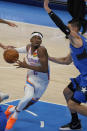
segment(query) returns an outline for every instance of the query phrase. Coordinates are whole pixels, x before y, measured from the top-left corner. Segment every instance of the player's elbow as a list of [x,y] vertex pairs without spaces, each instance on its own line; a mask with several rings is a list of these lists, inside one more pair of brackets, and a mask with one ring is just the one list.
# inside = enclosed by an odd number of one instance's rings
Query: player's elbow
[[51,10],[48,6],[49,5],[44,4],[44,9],[47,10],[45,11],[49,13]]
[[68,65],[72,63],[72,59],[65,59],[65,64]]
[[71,62],[67,62],[64,64],[69,65],[71,64]]
[[48,68],[42,68],[42,72],[45,73],[49,72],[48,71]]

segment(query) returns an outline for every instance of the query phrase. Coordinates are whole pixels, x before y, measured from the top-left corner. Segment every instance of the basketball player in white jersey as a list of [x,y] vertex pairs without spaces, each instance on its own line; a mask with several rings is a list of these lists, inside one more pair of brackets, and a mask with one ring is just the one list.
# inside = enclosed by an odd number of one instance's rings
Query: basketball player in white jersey
[[[48,59],[48,55],[47,51],[45,47],[41,46],[43,35],[39,32],[33,32],[30,40],[31,44],[30,44],[25,47],[19,48],[14,48],[20,53],[25,53],[27,54],[26,59],[22,60],[24,61],[22,62],[18,60],[16,66],[20,68],[25,68],[29,69],[28,74],[27,72],[27,77],[25,87],[24,86],[25,95],[20,101],[17,107],[16,108],[13,106],[9,106],[5,113],[7,117],[8,118],[10,114],[14,111],[14,112],[9,119],[7,123],[6,130],[11,129],[18,118],[18,116],[20,112],[28,107],[38,101],[43,94],[47,87],[49,82],[49,72]],[[6,46],[3,47],[6,49]]]

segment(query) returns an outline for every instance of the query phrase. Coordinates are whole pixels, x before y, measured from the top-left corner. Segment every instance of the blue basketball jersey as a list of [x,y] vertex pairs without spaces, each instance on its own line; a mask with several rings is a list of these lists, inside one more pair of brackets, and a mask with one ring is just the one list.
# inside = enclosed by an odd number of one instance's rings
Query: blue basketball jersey
[[83,43],[83,46],[79,48],[75,48],[71,43],[70,46],[72,59],[74,64],[81,74],[83,76],[87,76],[87,39],[84,37],[80,35],[81,38]]

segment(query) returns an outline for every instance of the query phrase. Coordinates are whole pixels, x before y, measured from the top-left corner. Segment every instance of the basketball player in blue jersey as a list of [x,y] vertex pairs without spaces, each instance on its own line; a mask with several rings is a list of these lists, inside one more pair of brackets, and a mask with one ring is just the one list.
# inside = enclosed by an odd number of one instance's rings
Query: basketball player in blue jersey
[[49,57],[49,60],[56,63],[61,64],[69,65],[70,64],[73,62],[76,68],[79,70],[80,74],[80,75],[75,78],[71,78],[71,83],[64,89],[63,93],[67,103],[69,110],[70,108],[71,118],[72,116],[71,122],[65,125],[60,127],[60,130],[76,130],[81,129],[81,123],[78,117],[78,114],[76,113],[79,113],[85,116],[87,116],[87,106],[83,105],[80,104],[82,103],[86,103],[87,101],[87,39],[85,38],[81,35],[79,33],[81,27],[81,23],[77,20],[75,19],[71,21],[70,20],[67,27],[60,18],[50,9],[48,5],[49,1],[48,0],[44,0],[44,7],[47,12],[48,13],[50,17],[56,25],[60,28],[70,41],[70,53],[65,57],[61,58]]
[[[21,48],[14,48],[20,53],[26,53],[26,57],[23,62],[19,60],[17,61],[17,65],[14,66],[17,66],[19,68],[25,68],[29,69],[27,73],[27,76],[25,85],[24,90],[25,94],[23,98],[20,101],[17,107],[16,108],[13,106],[12,105],[8,107],[8,108],[5,112],[7,119],[11,114],[11,116],[7,122],[6,129],[7,130],[11,129],[15,123],[18,118],[19,113],[23,110],[27,108],[38,101],[45,91],[48,85],[49,81],[49,68],[48,59],[48,55],[47,51],[45,47],[41,46],[43,35],[39,32],[34,32],[31,34],[30,43],[30,44]],[[5,49],[9,47],[10,46],[7,46],[1,45],[2,48]]]

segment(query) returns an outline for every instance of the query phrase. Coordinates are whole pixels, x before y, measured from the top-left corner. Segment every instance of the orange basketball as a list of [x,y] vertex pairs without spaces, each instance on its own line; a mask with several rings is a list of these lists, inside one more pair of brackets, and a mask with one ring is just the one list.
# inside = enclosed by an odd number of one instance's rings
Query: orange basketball
[[7,49],[9,50],[5,50],[3,56],[5,61],[9,63],[14,63],[18,60],[19,56],[19,53],[14,49]]

